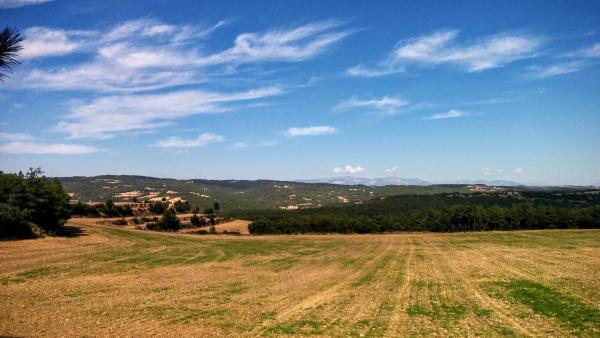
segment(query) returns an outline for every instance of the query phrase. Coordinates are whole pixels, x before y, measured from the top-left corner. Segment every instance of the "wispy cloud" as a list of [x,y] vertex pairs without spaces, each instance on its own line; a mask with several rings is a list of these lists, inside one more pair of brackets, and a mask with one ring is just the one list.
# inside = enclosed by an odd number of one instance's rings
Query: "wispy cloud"
[[512,34],[506,33],[484,37],[468,43],[460,43],[456,41],[459,34],[459,30],[442,30],[435,33],[401,41],[386,58],[370,68],[361,65],[350,68],[347,73],[354,76],[365,76],[369,77],[386,75],[391,73],[404,71],[405,67],[412,64],[420,66],[434,66],[442,64],[449,64],[454,65],[468,72],[477,72],[500,67],[512,62],[536,56],[543,43],[543,38],[521,34]]
[[524,76],[529,78],[540,79],[561,75],[573,73],[581,70],[586,67],[587,63],[583,61],[571,61],[569,62],[565,62],[557,63],[545,66],[534,66],[529,68],[530,72]]
[[68,133],[73,138],[91,137],[100,139],[113,137],[116,133],[138,130],[150,130],[165,126],[169,122],[189,116],[198,114],[219,113],[232,110],[231,103],[258,99],[281,94],[283,90],[277,86],[273,86],[240,92],[226,93],[197,90],[178,91],[161,94],[129,95],[106,96],[95,99],[88,103],[76,104],[70,114],[56,125],[55,130]]
[[356,174],[363,173],[367,171],[367,169],[363,168],[364,167],[358,166],[347,165],[343,167],[336,167],[332,169],[332,172],[336,174]]
[[56,144],[50,143],[31,142],[23,141],[14,141],[3,144],[0,144],[0,153],[13,154],[24,154],[37,155],[46,154],[69,155],[87,154],[97,152],[100,150],[90,146],[74,144],[54,143]]
[[70,35],[76,35],[60,29],[54,29],[43,27],[32,27],[24,30],[25,39],[23,42],[23,48],[20,55],[25,59],[29,59],[43,57],[56,56],[68,54],[74,51],[78,48],[82,46],[82,42],[73,41]]
[[313,22],[288,29],[278,29],[269,31],[265,33],[244,33],[237,36],[234,42],[234,46],[222,52],[205,57],[199,60],[200,63],[209,64],[234,63],[242,63],[264,61],[300,61],[311,58],[321,53],[334,44],[351,34],[350,30],[338,30],[342,23],[335,20]]
[[352,31],[342,28],[343,23],[333,20],[321,21],[284,29],[277,29],[259,33],[241,33],[235,39],[232,47],[210,54],[201,53],[200,39],[204,39],[217,29],[225,25],[225,20],[211,26],[171,25],[158,20],[145,18],[121,23],[105,31],[71,31],[41,27],[28,28],[23,57],[32,59],[69,54],[75,52],[83,52],[88,59],[83,62],[50,69],[34,68],[14,85],[21,87],[50,90],[83,90],[103,92],[137,92],[205,82],[207,78],[233,74],[239,65],[267,62],[298,62],[312,58],[324,52],[349,35]]
[[178,137],[170,137],[157,141],[153,146],[160,148],[177,148],[179,149],[192,148],[204,146],[210,143],[220,142],[224,141],[224,137],[219,135],[208,133],[204,133],[199,135],[193,139],[185,139]]
[[398,166],[394,166],[390,168],[387,168],[386,167],[385,172],[390,174],[395,173],[397,173],[399,169],[399,167]]
[[595,44],[589,47],[584,48],[570,55],[572,56],[588,58],[595,58],[600,57],[600,43],[595,43]]
[[426,118],[430,120],[447,119],[458,118],[468,116],[472,114],[464,112],[457,110],[450,110],[446,113],[442,113],[432,115],[428,117]]
[[36,138],[29,134],[21,133],[14,133],[0,132],[0,142],[12,142],[29,141],[36,140],[34,139]]
[[312,126],[308,127],[293,127],[288,129],[283,133],[289,137],[313,136],[322,135],[327,135],[335,133],[337,131],[336,128],[329,126]]
[[3,8],[14,8],[32,5],[40,4],[52,1],[53,0],[0,0],[0,9]]
[[357,109],[365,109],[375,111],[381,115],[387,116],[396,114],[401,107],[404,107],[410,104],[410,102],[399,97],[387,96],[382,96],[384,97],[372,99],[360,99],[356,97],[352,97],[349,99],[341,102],[334,107],[334,111],[343,111]]
[[523,174],[524,170],[521,168],[516,168],[514,171],[515,174],[519,175]]

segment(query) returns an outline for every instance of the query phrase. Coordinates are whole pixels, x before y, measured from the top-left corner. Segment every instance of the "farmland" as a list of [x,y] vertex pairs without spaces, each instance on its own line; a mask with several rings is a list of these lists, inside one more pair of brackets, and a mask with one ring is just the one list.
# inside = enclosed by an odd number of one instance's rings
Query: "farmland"
[[375,235],[319,235],[227,237],[146,232],[91,224],[75,218],[68,224],[81,227],[77,236],[0,242],[0,335],[13,336],[295,336],[470,336],[599,336],[600,326],[600,230],[561,230],[440,234],[414,233]]

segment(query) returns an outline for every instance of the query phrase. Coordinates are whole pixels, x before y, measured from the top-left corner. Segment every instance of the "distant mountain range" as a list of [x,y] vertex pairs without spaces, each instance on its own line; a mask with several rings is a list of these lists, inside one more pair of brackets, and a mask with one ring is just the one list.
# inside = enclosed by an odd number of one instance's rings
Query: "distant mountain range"
[[518,182],[506,180],[461,180],[459,181],[454,182],[454,184],[481,184],[491,186],[520,186],[524,184]]
[[[399,185],[405,185],[422,186],[431,185],[433,184],[423,179],[415,178],[388,177],[372,178],[349,176],[344,176],[342,177],[337,177],[303,180],[297,180],[297,182],[308,183],[325,183],[341,185],[355,185],[376,186]],[[505,180],[463,180],[454,182],[449,184],[458,184],[462,185],[475,184],[482,184],[492,186],[518,186],[523,185],[518,182]]]
[[303,180],[297,180],[298,182],[307,183],[325,183],[341,185],[356,185],[375,186],[398,185],[411,185],[422,186],[431,185],[431,183],[421,179],[415,178],[386,177],[378,178],[372,178],[348,176],[344,176],[342,177],[337,177]]

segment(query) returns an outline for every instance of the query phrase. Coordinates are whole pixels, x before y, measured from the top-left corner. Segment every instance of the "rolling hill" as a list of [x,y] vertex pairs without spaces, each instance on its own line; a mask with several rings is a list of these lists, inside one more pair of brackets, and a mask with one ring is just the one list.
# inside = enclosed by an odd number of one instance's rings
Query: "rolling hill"
[[215,199],[221,203],[222,208],[229,210],[258,209],[272,209],[285,208],[289,209],[318,207],[322,206],[359,203],[374,198],[403,194],[426,194],[446,192],[469,192],[466,185],[432,185],[428,186],[412,185],[391,185],[376,187],[361,185],[346,185],[326,183],[312,183],[266,180],[213,180],[195,179],[183,180],[125,175],[101,175],[103,176],[86,177],[78,176],[57,178],[74,200],[86,201],[103,201],[109,199],[117,201],[140,200],[173,196],[179,196],[189,201],[193,206],[210,207]]

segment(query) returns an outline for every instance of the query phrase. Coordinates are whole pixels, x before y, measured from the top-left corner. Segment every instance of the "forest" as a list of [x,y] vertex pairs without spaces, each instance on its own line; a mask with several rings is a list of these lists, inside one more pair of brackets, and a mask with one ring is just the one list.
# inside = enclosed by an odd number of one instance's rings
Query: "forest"
[[527,192],[496,194],[466,194],[404,195],[372,200],[358,205],[289,211],[279,210],[246,212],[233,212],[235,216],[252,220],[248,230],[253,234],[337,233],[375,233],[405,231],[422,231],[445,232],[503,230],[586,228],[600,228],[600,196],[596,190],[591,191]]

